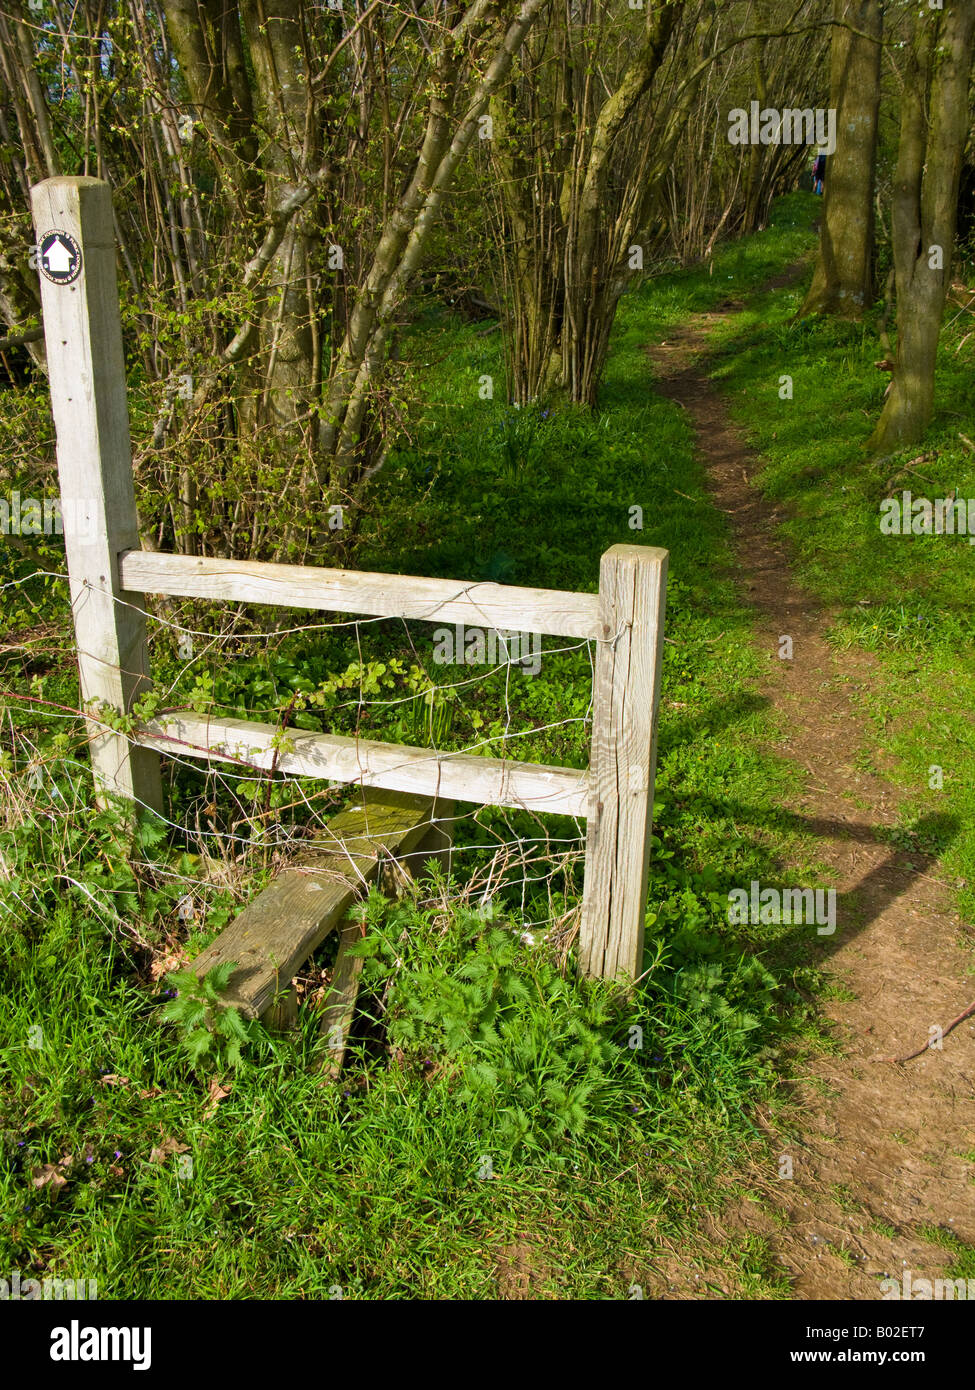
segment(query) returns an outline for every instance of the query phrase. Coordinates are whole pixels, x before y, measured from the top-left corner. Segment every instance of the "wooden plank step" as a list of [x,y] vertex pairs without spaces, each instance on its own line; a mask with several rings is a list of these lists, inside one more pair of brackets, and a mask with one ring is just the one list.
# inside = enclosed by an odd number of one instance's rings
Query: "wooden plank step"
[[247,1018],[263,1016],[279,993],[287,990],[295,972],[343,917],[377,872],[382,856],[407,853],[428,834],[438,805],[431,798],[397,791],[360,791],[362,800],[330,819],[328,829],[336,848],[310,855],[282,871],[192,963],[200,978],[222,962],[237,961],[224,998]]
[[342,930],[338,955],[330,988],[321,1017],[320,1033],[327,1043],[327,1053],[321,1069],[334,1080],[340,1074],[355,1010],[355,1006],[364,960],[361,956],[349,955],[349,948],[362,938],[359,923],[347,923]]
[[[330,987],[323,1006],[319,1027],[321,1036],[326,1040],[327,1050],[317,1068],[332,1080],[337,1079],[342,1069],[354,1016],[364,958],[349,953],[349,948],[361,939],[362,929],[358,922],[346,922],[341,929],[340,942]],[[380,866],[379,885],[386,896],[400,896],[408,883],[419,878],[430,859],[438,863],[445,875],[449,874],[452,833],[453,802],[437,800],[436,819],[412,850],[403,850]]]

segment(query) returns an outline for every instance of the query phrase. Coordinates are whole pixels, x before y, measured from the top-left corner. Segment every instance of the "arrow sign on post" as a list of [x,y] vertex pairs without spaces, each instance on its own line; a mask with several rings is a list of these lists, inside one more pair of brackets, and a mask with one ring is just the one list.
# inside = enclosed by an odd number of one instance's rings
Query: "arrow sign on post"
[[68,233],[57,230],[46,233],[39,243],[39,262],[42,273],[55,284],[67,284],[76,280],[82,268],[82,253],[76,241]]
[[158,755],[134,745],[97,719],[96,707],[103,703],[125,713],[148,680],[149,673],[142,596],[123,591],[118,577],[119,552],[139,547],[116,270],[114,227],[110,186],[103,180],[80,177],[47,179],[31,189],[52,407],[57,439],[57,454],[68,573],[77,645],[82,702],[86,708],[93,771],[100,801],[114,794],[161,812],[162,797]]

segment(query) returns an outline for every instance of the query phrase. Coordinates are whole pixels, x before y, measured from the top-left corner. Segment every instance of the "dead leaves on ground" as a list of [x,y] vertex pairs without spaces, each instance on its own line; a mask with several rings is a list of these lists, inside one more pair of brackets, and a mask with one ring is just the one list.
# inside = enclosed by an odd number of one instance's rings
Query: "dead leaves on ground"
[[[55,1197],[68,1182],[68,1174],[76,1159],[71,1153],[66,1153],[55,1163],[42,1164],[31,1173],[31,1183],[37,1189],[49,1188]],[[161,1140],[151,1148],[148,1160],[150,1164],[163,1164],[171,1156],[189,1152],[190,1146],[164,1134],[163,1125],[159,1125]],[[230,1094],[231,1087],[222,1085],[219,1077],[215,1075],[210,1080],[206,1103],[202,1112],[202,1118],[207,1119],[214,1115],[220,1103]],[[127,1088],[132,1086],[131,1079],[123,1075],[110,1073],[100,1077],[99,1082],[102,1086]],[[138,1089],[138,1095],[142,1098],[155,1098],[162,1094],[159,1087],[148,1089]],[[124,1169],[116,1163],[107,1165],[114,1176],[124,1176]]]
[[[189,1146],[169,1137],[164,1137],[159,1144],[152,1148],[149,1163],[163,1163],[170,1155],[188,1152]],[[216,1111],[221,1101],[230,1094],[230,1088],[221,1085],[220,1078],[215,1075],[210,1079],[207,1102],[202,1113],[204,1119],[211,1117]],[[159,1131],[162,1135],[162,1125]]]
[[[132,1085],[130,1078],[120,1074],[107,1074],[99,1077],[99,1084],[107,1086],[118,1086],[127,1087]],[[155,1099],[163,1093],[160,1087],[153,1087],[146,1089],[138,1089],[138,1096],[143,1099]]]
[[230,1088],[221,1086],[219,1078],[214,1075],[209,1084],[208,1099],[207,1104],[203,1111],[203,1119],[208,1118],[214,1114],[221,1100],[230,1094]]
[[150,967],[150,975],[153,982],[157,983],[167,974],[180,970],[188,964],[190,959],[184,945],[177,944],[169,949],[153,955]]
[[39,1189],[49,1185],[55,1194],[66,1185],[68,1180],[66,1173],[74,1161],[73,1154],[64,1154],[57,1164],[49,1163],[43,1165],[34,1171],[31,1178],[32,1185]]
[[170,1155],[188,1152],[189,1146],[181,1143],[170,1137],[164,1137],[158,1145],[152,1148],[148,1162],[154,1164],[162,1164]]

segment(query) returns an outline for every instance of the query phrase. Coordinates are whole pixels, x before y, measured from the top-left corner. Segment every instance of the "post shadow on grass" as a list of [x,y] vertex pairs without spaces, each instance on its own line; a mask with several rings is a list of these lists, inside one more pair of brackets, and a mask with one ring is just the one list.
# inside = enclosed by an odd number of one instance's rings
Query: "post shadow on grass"
[[[912,831],[915,841],[937,845],[938,853],[920,849],[905,849],[887,840],[887,856],[849,889],[836,895],[836,929],[831,935],[819,935],[816,923],[781,924],[789,928],[770,941],[754,941],[754,949],[774,963],[788,963],[809,958],[810,947],[819,946],[822,958],[827,958],[858,935],[909,889],[915,880],[928,874],[961,829],[959,817],[946,813],[932,812],[921,817]],[[803,814],[782,808],[760,808],[726,799],[680,798],[683,807],[692,811],[696,801],[736,822],[744,822],[760,828],[786,829],[820,838],[883,846],[890,827]],[[794,873],[785,878],[778,867],[775,876],[759,879],[762,889],[824,886],[796,883]],[[750,885],[736,882],[729,887],[748,889]]]
[[[720,734],[771,707],[771,699],[745,689],[721,701],[715,701],[697,713],[683,716],[676,719],[661,719],[658,735],[658,758],[661,763],[666,756],[684,746],[694,743],[703,736]],[[678,688],[669,693],[680,693]]]

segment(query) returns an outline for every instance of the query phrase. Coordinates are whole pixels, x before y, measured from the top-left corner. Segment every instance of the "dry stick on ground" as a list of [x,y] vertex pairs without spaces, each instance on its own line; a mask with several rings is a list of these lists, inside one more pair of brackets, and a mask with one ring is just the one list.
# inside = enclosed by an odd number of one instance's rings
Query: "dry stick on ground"
[[905,472],[913,472],[925,482],[934,487],[938,486],[932,479],[920,474],[914,465],[917,462],[929,461],[935,459],[933,454],[924,454],[904,465],[890,477],[886,485],[885,497],[892,496],[896,480]]
[[[900,1057],[879,1057],[874,1060],[885,1062],[902,1063],[915,1059],[933,1047],[933,1039],[929,1041],[915,1051]],[[973,1002],[954,1019],[941,1033],[938,1041],[942,1040],[960,1023],[975,1013],[975,1002]]]

